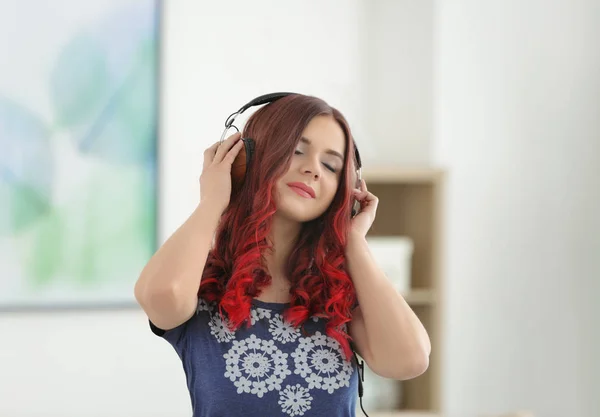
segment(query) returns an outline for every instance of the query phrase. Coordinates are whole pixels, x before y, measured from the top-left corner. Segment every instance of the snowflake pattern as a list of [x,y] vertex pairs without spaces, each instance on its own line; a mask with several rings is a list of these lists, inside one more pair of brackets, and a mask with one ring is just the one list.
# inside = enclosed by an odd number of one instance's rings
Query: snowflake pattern
[[[228,322],[217,313],[214,305],[201,301],[198,306],[198,311],[208,311],[210,316],[209,326],[212,334],[218,342],[230,344],[230,348],[223,355],[225,362],[224,376],[232,382],[238,394],[250,394],[262,398],[271,391],[279,395],[278,403],[283,413],[291,417],[302,416],[311,409],[312,401],[311,390],[321,390],[331,394],[341,387],[350,387],[350,381],[353,371],[351,363],[344,361],[341,347],[336,340],[318,331],[310,337],[303,337],[300,329],[285,321],[283,315],[268,309],[253,307],[251,311],[251,326],[262,320],[267,320],[266,326],[272,338],[265,340],[253,334],[242,340],[235,340],[236,333],[229,329]],[[306,383],[284,385],[284,381],[292,372],[302,378]],[[289,355],[278,348],[276,342],[282,345],[296,343],[295,351]],[[319,318],[312,316],[312,321],[317,323]]]
[[270,319],[271,317],[271,311],[266,309],[260,308],[252,308],[251,311],[251,324],[255,326],[256,322],[262,319]]
[[235,332],[231,331],[229,327],[228,319],[222,319],[220,314],[216,313],[212,314],[209,323],[211,329],[211,333],[220,343],[224,343],[233,340],[235,336]]
[[292,417],[295,416],[302,415],[309,410],[313,398],[312,398],[308,389],[303,387],[299,383],[294,386],[287,385],[285,389],[280,392],[278,404],[282,407],[282,411]]
[[300,335],[300,329],[295,327],[290,323],[284,320],[282,314],[275,314],[273,318],[269,322],[269,331],[272,335],[275,340],[285,344],[289,342],[294,342]]
[[295,351],[291,355],[294,359],[295,366],[294,373],[301,376],[308,384],[309,390],[314,388],[324,390],[331,394],[338,388],[350,386],[350,379],[353,371],[352,366],[349,362],[342,360],[341,352],[341,347],[336,340],[317,331],[313,336],[301,338]]
[[226,361],[226,371],[224,376],[234,383],[238,394],[250,393],[262,398],[267,391],[281,390],[281,384],[286,377],[291,374],[287,364],[287,354],[280,351],[275,345],[273,340],[264,340],[252,335],[245,340],[233,342],[233,346],[223,355]]

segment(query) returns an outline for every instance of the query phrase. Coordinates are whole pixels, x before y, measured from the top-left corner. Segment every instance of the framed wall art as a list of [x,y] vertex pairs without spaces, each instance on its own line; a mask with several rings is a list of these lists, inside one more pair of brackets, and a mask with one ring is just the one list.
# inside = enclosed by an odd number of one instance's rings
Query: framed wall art
[[108,306],[134,303],[133,287],[141,270],[157,247],[157,201],[158,111],[160,2],[156,0],[108,0],[35,2],[19,0],[8,0],[8,13],[0,13],[0,194],[0,309],[59,308]]

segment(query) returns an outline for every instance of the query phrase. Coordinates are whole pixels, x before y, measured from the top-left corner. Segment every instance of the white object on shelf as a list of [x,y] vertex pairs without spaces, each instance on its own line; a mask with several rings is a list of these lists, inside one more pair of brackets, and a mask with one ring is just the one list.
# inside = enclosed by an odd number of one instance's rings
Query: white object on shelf
[[411,275],[412,257],[414,249],[414,244],[411,238],[404,236],[368,236],[367,241],[370,249],[377,263],[387,276],[392,282],[397,291],[401,293],[406,293],[410,291],[411,287]]

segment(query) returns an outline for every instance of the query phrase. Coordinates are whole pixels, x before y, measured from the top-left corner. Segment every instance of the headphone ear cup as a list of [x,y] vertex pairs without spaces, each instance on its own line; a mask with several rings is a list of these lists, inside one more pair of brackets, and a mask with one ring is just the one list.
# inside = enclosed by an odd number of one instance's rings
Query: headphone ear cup
[[[359,211],[361,206],[359,201],[355,198],[354,197],[352,203],[351,216],[352,218],[356,216],[357,215]],[[355,183],[355,188],[360,188],[360,173],[357,171],[353,171],[351,174],[351,182]]]
[[356,216],[357,215],[360,208],[360,204],[356,198],[353,202],[353,204],[351,212],[351,216],[352,218]]
[[244,146],[239,152],[234,161],[231,168],[232,184],[232,192],[236,192],[240,190],[245,181],[246,175],[250,167],[254,152],[255,144],[253,139],[249,138],[242,138]]

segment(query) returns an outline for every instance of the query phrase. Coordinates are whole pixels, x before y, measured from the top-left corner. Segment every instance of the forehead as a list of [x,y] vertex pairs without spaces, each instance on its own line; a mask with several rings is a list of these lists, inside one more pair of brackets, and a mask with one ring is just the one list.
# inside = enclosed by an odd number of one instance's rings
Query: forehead
[[311,142],[311,146],[314,146],[324,150],[329,149],[337,152],[345,156],[346,142],[344,132],[336,120],[330,116],[315,116],[309,123],[304,130],[302,136],[306,138]]

